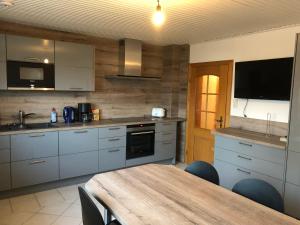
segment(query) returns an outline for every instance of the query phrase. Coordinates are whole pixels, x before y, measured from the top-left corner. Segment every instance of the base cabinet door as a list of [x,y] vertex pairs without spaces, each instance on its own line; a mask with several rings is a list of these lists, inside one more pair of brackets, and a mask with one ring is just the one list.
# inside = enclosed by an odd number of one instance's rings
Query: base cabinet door
[[115,148],[100,150],[99,154],[100,170],[101,172],[106,171],[118,169],[123,168],[125,167],[126,155],[126,148],[124,147],[118,147],[120,148]]
[[98,165],[99,151],[94,151],[90,152],[80,153],[75,154],[67,155],[60,156],[60,179],[62,179],[80,176],[96,173],[98,172]]
[[155,161],[159,161],[174,158],[176,154],[176,139],[171,140],[173,141],[168,141],[156,142],[155,145]]
[[278,179],[272,178],[272,177],[257,173],[245,168],[241,167],[225,162],[219,160],[215,160],[214,165],[219,175],[220,181],[220,185],[228,189],[232,190],[233,186],[238,182],[244,179],[253,178],[260,179],[265,181],[272,185],[275,189],[276,188],[281,195],[283,194],[283,181]]
[[44,183],[57,180],[59,179],[58,157],[50,157],[48,158],[41,158],[37,159],[14,162],[11,164],[12,182],[12,188],[17,188],[27,186]]
[[8,163],[4,164],[0,164],[0,191],[8,190],[11,189],[10,171],[10,164]]
[[299,205],[300,199],[300,186],[294,185],[295,184],[286,183],[285,188],[285,213],[289,215],[297,218],[300,219],[300,203]]

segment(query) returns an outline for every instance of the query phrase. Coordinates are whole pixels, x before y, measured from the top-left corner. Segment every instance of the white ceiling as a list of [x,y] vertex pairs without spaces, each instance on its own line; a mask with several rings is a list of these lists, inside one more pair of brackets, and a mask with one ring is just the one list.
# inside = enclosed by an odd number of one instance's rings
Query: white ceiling
[[300,24],[300,0],[161,0],[161,4],[166,16],[166,23],[158,30],[152,25],[151,18],[156,5],[156,0],[14,0],[15,6],[8,8],[0,7],[0,20],[4,20],[58,30],[73,32],[117,39],[126,38],[124,37],[140,39],[146,42],[160,44],[177,44],[190,43],[190,44],[237,35],[296,24]]

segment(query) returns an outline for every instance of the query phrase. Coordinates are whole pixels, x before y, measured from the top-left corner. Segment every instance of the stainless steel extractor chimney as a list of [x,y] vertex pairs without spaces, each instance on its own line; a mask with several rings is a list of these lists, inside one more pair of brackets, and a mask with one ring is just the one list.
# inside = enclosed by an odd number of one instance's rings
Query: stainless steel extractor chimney
[[119,75],[124,76],[141,76],[142,68],[142,42],[138,40],[130,39],[124,39],[120,41],[120,46],[119,53],[120,51],[119,58],[120,62]]

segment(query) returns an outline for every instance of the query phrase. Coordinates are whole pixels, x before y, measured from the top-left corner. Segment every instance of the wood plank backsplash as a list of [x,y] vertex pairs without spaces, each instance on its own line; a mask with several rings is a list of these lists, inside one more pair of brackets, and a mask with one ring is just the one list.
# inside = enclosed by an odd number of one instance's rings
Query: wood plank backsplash
[[[142,51],[142,75],[151,77],[161,75],[161,81],[131,80],[112,80],[103,78],[106,75],[114,75],[118,74],[119,66],[119,45],[118,40],[109,39],[58,31],[28,26],[2,21],[0,21],[0,33],[4,33],[66,41],[90,44],[95,46],[95,74],[96,92],[50,92],[10,91],[0,91],[0,124],[16,122],[18,111],[23,110],[27,113],[33,112],[37,114],[30,122],[50,121],[50,111],[54,107],[58,110],[59,120],[62,121],[61,115],[64,106],[76,106],[80,102],[89,102],[93,104],[95,108],[101,108],[101,118],[135,117],[149,115],[153,107],[162,107],[166,108],[168,112],[168,116],[175,116],[186,117],[186,103],[187,81],[189,58],[189,45],[181,45],[157,46],[144,43]],[[185,131],[185,124],[183,123],[180,128],[180,135],[179,152],[180,158],[184,157],[183,151]]]

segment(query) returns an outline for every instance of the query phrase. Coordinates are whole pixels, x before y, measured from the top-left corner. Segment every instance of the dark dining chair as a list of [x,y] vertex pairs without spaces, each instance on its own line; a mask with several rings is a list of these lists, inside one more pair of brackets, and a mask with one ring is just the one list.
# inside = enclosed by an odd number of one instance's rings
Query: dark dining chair
[[201,178],[213,183],[217,185],[219,185],[219,177],[218,173],[214,167],[210,164],[206,162],[202,161],[196,161],[186,167],[185,171]]
[[284,205],[283,200],[280,194],[273,186],[266,182],[262,180],[256,179],[244,179],[235,184],[232,190],[232,191],[249,199],[278,211],[283,213],[284,211]]
[[[83,188],[79,186],[78,188],[79,192],[80,200],[81,201],[82,215],[83,225],[105,225],[103,218],[98,208],[91,198]],[[120,223],[116,220],[113,221],[108,224],[109,225],[120,225]]]

